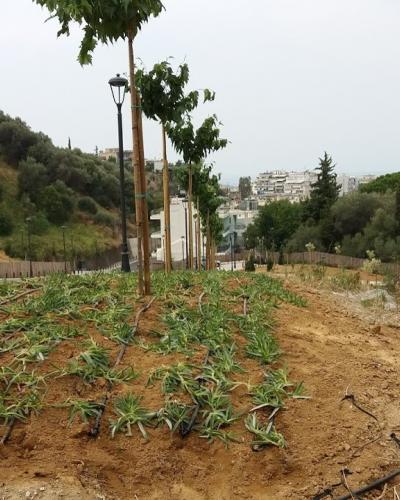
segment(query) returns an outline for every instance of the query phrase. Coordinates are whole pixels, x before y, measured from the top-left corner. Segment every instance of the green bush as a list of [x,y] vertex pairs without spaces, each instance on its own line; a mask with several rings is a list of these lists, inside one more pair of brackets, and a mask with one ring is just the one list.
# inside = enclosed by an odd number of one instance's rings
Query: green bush
[[68,190],[62,182],[58,182],[44,188],[41,193],[40,200],[40,206],[44,211],[49,221],[55,224],[62,224],[69,220],[69,219],[72,214],[74,205],[72,197]]
[[44,213],[40,212],[31,217],[30,226],[31,233],[36,235],[40,235],[44,233],[48,230],[50,226],[49,222]]
[[110,227],[112,228],[115,224],[116,220],[115,219],[112,215],[107,212],[103,211],[101,211],[96,214],[94,218],[94,222],[99,225]]
[[245,263],[245,271],[250,272],[254,272],[255,270],[255,259],[253,254],[251,254],[249,258]]
[[92,198],[88,196],[87,196],[80,198],[78,202],[78,208],[81,210],[91,214],[95,214],[99,211],[96,204]]
[[267,271],[271,271],[273,269],[274,265],[274,261],[270,258],[268,258],[267,262],[266,266],[267,264]]

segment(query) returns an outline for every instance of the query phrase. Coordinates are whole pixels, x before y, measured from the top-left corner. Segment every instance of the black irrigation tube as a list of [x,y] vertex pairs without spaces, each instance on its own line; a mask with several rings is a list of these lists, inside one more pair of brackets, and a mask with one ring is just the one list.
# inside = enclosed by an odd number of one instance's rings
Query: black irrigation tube
[[400,468],[392,472],[386,476],[374,481],[368,485],[365,486],[357,490],[352,491],[348,494],[337,498],[336,500],[348,500],[355,497],[357,498],[358,495],[362,495],[376,489],[390,481],[392,479],[400,475]]
[[400,448],[400,439],[393,431],[390,435],[390,438],[396,443],[399,448]]
[[[99,404],[99,411],[96,417],[95,423],[93,427],[89,430],[89,436],[95,438],[97,437],[100,431],[101,421],[106,408],[107,403],[110,398],[110,394],[112,389],[112,384],[108,381],[107,388],[107,393],[104,395]],[[136,334],[138,328],[141,315],[147,311],[151,306],[155,300],[156,297],[154,297],[146,304],[136,313],[135,320],[132,330],[132,337]],[[118,366],[122,360],[127,348],[127,344],[123,344],[121,347],[113,367],[114,368]]]
[[378,422],[378,420],[376,416],[359,406],[354,395],[352,394],[347,394],[343,397],[342,401],[346,400],[350,400],[357,409],[374,419],[374,420]]

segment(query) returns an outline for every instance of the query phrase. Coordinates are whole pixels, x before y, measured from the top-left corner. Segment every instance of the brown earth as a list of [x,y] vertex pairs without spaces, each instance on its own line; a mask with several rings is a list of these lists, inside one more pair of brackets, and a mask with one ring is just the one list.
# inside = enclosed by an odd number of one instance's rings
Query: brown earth
[[[291,380],[304,381],[309,400],[289,400],[286,410],[279,412],[276,419],[277,430],[284,434],[287,444],[286,449],[269,448],[257,453],[250,450],[250,435],[246,433],[242,421],[235,425],[235,430],[242,433],[242,443],[232,443],[227,450],[220,441],[209,444],[194,434],[183,440],[178,436],[172,436],[163,428],[149,430],[150,439],[147,443],[136,430],[130,438],[120,435],[111,440],[106,426],[112,412],[106,411],[99,438],[94,440],[87,437],[85,426],[76,423],[71,427],[67,426],[65,409],[50,407],[24,425],[16,425],[9,443],[1,449],[0,497],[6,499],[22,498],[113,499],[232,499],[295,499],[310,498],[340,481],[342,468],[352,472],[346,479],[353,489],[400,467],[400,449],[390,437],[391,432],[400,433],[400,390],[399,341],[400,329],[383,326],[380,330],[345,308],[345,298],[334,296],[330,292],[311,289],[300,283],[289,283],[289,287],[308,300],[307,309],[284,305],[276,312],[277,324],[275,334],[283,350],[282,361],[289,366]],[[181,354],[162,357],[153,353],[145,353],[137,347],[129,347],[122,366],[133,365],[144,374],[129,386],[143,394],[145,406],[155,410],[161,407],[163,399],[159,391],[143,388],[146,373],[152,368],[184,358]],[[71,396],[98,399],[106,391],[101,382],[91,389],[68,376],[48,385],[46,403],[59,402]],[[139,333],[148,340],[152,330],[159,325],[157,314],[160,310],[156,305],[145,315]],[[75,342],[69,341],[51,356],[49,363],[60,364],[77,353]],[[248,375],[252,382],[262,377],[261,369],[243,356],[238,361],[249,370]],[[245,387],[239,387],[232,395],[235,408],[248,409]],[[349,400],[341,401],[346,392],[354,395],[359,405],[375,416],[377,420],[359,410]],[[383,498],[394,498],[395,481],[387,488]],[[334,493],[339,496],[347,492],[340,486]],[[128,387],[120,386],[117,391],[124,392]],[[368,498],[378,498],[378,492]]]

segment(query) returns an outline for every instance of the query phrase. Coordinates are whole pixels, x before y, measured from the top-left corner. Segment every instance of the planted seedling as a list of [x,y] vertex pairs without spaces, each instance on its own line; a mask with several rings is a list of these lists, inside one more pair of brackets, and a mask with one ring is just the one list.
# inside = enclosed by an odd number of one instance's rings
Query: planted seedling
[[141,402],[142,398],[130,393],[117,399],[114,407],[114,411],[117,416],[117,420],[111,420],[111,434],[113,438],[117,432],[125,432],[127,436],[132,436],[132,426],[137,425],[145,440],[148,440],[148,435],[145,429],[145,426],[153,425],[153,419],[157,416],[157,412],[150,412],[141,406]]

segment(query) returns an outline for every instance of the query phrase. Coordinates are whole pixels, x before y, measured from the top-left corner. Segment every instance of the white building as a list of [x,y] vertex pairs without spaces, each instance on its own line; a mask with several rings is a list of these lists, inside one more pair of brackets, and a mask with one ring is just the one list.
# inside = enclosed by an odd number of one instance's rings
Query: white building
[[231,239],[233,244],[241,246],[243,245],[243,235],[247,228],[253,221],[258,212],[255,210],[248,210],[234,209],[227,207],[222,207],[218,209],[219,218],[223,221],[223,240],[220,246],[221,247],[226,249],[230,247]]
[[[189,211],[187,207],[185,212],[185,204],[182,198],[172,198],[170,203],[171,225],[171,235],[172,261],[181,261],[186,259],[186,234],[189,230]],[[160,261],[164,261],[165,241],[164,209],[159,212],[150,216],[151,221],[160,221],[160,229],[151,234],[153,245],[156,249],[151,256]],[[195,224],[197,212],[193,206],[193,244],[194,254],[196,246]],[[185,215],[187,219],[187,229],[186,231]]]
[[344,174],[339,174],[337,177],[337,183],[342,186],[341,187],[340,196],[343,196],[352,192],[358,189],[359,185],[359,181],[358,178]]
[[293,202],[297,202],[308,198],[310,194],[312,185],[317,179],[317,172],[307,170],[302,172],[271,171],[259,174],[253,184],[253,192],[260,200],[275,201],[285,199]]

